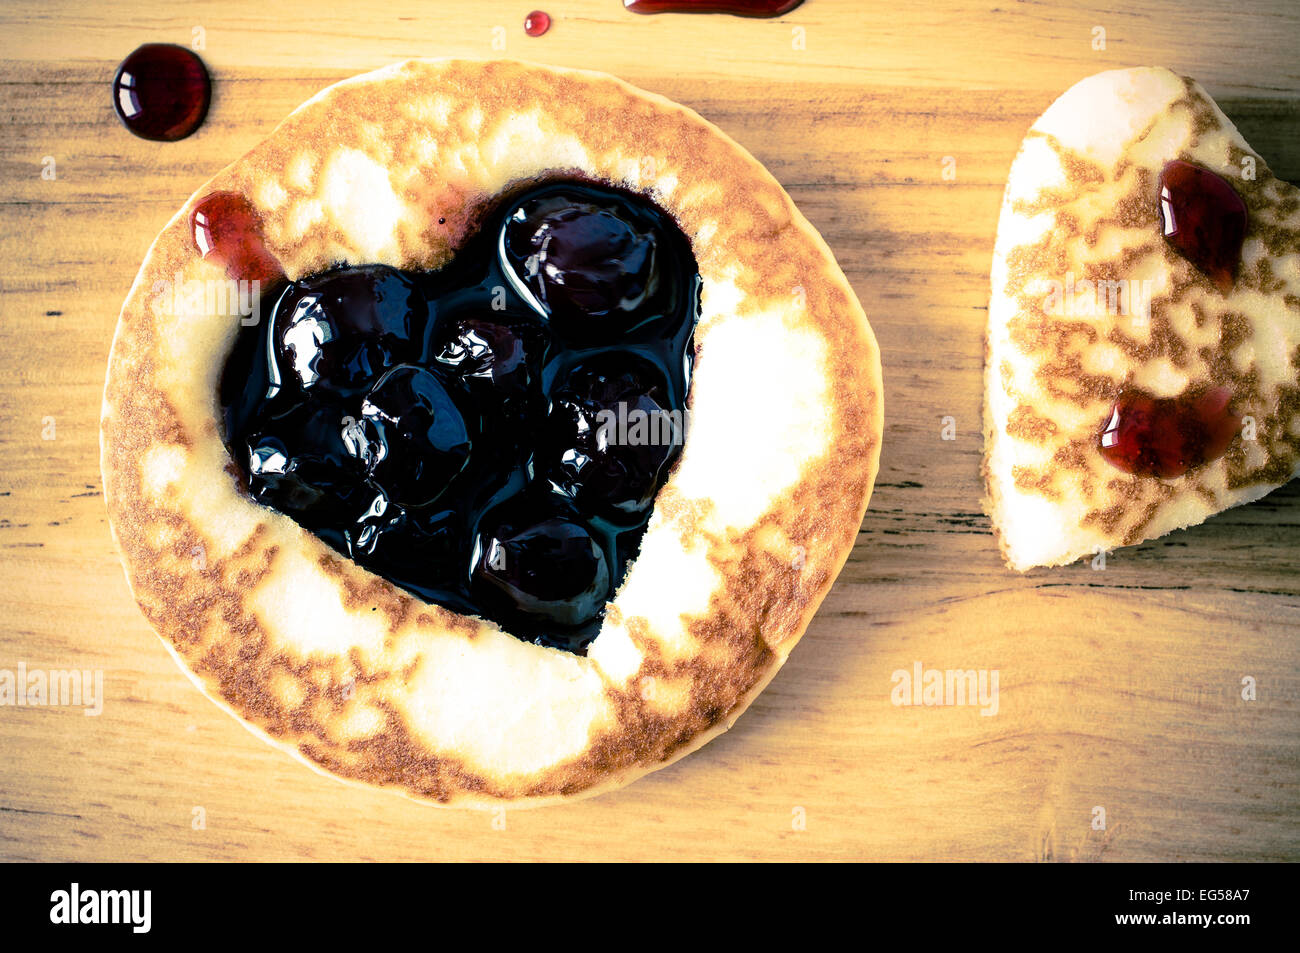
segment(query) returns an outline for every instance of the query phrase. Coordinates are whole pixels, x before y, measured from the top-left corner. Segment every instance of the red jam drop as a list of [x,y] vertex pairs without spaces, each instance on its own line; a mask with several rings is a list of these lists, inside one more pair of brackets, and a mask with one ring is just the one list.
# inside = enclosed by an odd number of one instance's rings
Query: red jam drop
[[1164,237],[1179,253],[1205,274],[1226,294],[1232,289],[1247,228],[1248,212],[1243,199],[1223,177],[1183,161],[1172,161],[1165,165],[1160,177],[1160,216]]
[[129,55],[118,68],[113,85],[114,108],[126,128],[137,136],[154,141],[176,141],[191,135],[203,122],[210,104],[211,88],[209,75],[201,59],[188,48],[167,44],[145,44]]
[[1222,456],[1241,428],[1242,418],[1229,409],[1233,393],[1223,386],[1185,393],[1175,398],[1158,398],[1139,390],[1125,391],[1119,396],[1099,437],[1099,451],[1111,464],[1132,475],[1174,479],[1197,467]]
[[652,14],[673,12],[690,13],[721,13],[747,17],[765,18],[781,16],[799,6],[804,0],[624,0],[625,8],[632,12],[642,14]]
[[283,270],[278,261],[266,248],[263,240],[261,219],[247,198],[236,192],[214,192],[204,197],[194,209],[191,220],[194,241],[201,255],[223,265],[232,279],[258,281],[267,286],[283,277]]
[[524,28],[526,34],[531,37],[539,37],[545,34],[550,29],[552,21],[550,15],[543,11],[538,10],[530,13],[525,17]]

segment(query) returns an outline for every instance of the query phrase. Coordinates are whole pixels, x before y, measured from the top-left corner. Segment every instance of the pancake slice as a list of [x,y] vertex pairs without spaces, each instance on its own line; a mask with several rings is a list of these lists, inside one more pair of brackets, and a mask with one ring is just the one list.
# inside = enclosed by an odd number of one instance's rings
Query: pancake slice
[[1058,99],[1032,126],[1010,171],[995,244],[986,349],[985,452],[986,506],[1007,565],[1016,570],[1058,565],[1163,535],[1264,495],[1293,478],[1300,466],[1300,191],[1277,179],[1200,86],[1163,68],[1108,71],[1082,80]]

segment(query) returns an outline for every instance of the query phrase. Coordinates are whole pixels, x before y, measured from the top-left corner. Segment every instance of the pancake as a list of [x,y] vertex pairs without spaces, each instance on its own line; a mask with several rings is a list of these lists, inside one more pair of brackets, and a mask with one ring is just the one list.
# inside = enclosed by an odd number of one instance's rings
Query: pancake
[[[1016,570],[1059,565],[1196,524],[1227,508],[1256,500],[1294,477],[1300,464],[1300,191],[1277,179],[1200,86],[1163,68],[1106,71],[1079,82],[1056,101],[1030,129],[1010,170],[994,252],[986,354],[985,455],[986,506],[1007,565]],[[1126,470],[1102,454],[1100,437],[1121,394],[1141,393],[1166,404],[1219,390],[1242,425],[1219,457],[1196,461],[1181,474]],[[1162,231],[1161,174],[1172,161],[1214,172],[1244,201],[1248,219],[1235,280],[1223,286],[1166,240]]]
[[[882,423],[880,356],[862,309],[828,248],[773,177],[741,147],[690,110],[605,75],[504,61],[410,61],[331,86],[294,111],[264,142],[199,188],[155,240],[123,305],[109,363],[101,427],[102,468],[110,522],[133,594],[167,648],[201,689],[264,739],[337,777],[448,806],[534,806],[606,792],[679,758],[729,727],[778,670],[812,618],[853,546],[877,472]],[[240,323],[227,311],[171,293],[181,283],[224,281],[223,269],[199,254],[189,224],[195,204],[214,190],[246,196],[261,218],[267,247],[292,280],[342,264],[437,270],[467,241],[478,211],[512,185],[559,171],[639,192],[670,214],[690,241],[703,283],[687,431],[680,459],[658,496],[641,547],[585,656],[521,641],[496,624],[423,601],[353,563],[289,518],[252,501],[225,446],[218,383]]]

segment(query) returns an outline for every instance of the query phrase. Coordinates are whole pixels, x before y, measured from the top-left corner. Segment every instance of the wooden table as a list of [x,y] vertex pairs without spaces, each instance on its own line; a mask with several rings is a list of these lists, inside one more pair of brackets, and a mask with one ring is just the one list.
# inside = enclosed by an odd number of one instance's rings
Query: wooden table
[[[0,707],[0,858],[23,859],[657,858],[1282,859],[1300,858],[1300,578],[1300,490],[1292,486],[1198,528],[1111,555],[1103,572],[1085,564],[1021,577],[1002,567],[979,502],[982,339],[991,248],[1005,175],[1026,127],[1071,82],[1102,68],[1161,63],[1199,78],[1283,179],[1300,181],[1300,9],[1291,2],[869,4],[813,0],[782,21],[626,14],[617,0],[540,0],[556,21],[546,37],[527,38],[521,25],[531,3],[386,0],[362,18],[340,3],[60,3],[5,3],[0,14],[0,292],[0,667],[102,669],[107,697],[99,718],[72,708]],[[488,814],[439,810],[324,779],[258,741],[201,696],[174,665],[131,601],[107,531],[97,460],[97,423],[105,361],[119,306],[153,236],[196,185],[261,139],[290,109],[332,80],[418,55],[511,56],[607,70],[698,109],[763,160],[833,247],[874,325],[884,351],[887,424],[880,481],[850,562],[786,668],[733,731],[687,759],[616,794],[562,808],[512,813],[499,831]],[[199,28],[216,85],[211,117],[195,137],[170,146],[127,135],[110,110],[109,84],[118,61],[142,41],[191,42]],[[998,670],[1000,708],[893,706],[891,674],[919,662],[929,668]],[[940,440],[942,417],[954,417],[958,439]],[[1243,676],[1257,680],[1257,700],[1242,700]],[[955,159],[956,181],[944,181],[944,157]]]

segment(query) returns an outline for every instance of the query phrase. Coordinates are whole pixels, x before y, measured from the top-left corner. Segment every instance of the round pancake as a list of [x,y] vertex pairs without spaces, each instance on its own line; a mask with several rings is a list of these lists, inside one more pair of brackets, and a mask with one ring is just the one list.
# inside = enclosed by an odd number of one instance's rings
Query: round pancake
[[[606,791],[679,758],[729,727],[786,660],[852,549],[877,471],[883,421],[878,348],[859,304],[827,246],[771,175],[741,147],[690,110],[601,74],[501,61],[409,61],[329,87],[296,110],[265,141],[199,189],[157,237],[124,304],[110,357],[101,428],[102,463],[110,521],[133,593],[151,623],[199,688],[266,739],[340,778],[382,786],[442,805],[537,805]],[[514,182],[574,173],[644,193],[672,215],[691,241],[703,280],[688,428],[680,461],[658,497],[640,550],[585,657],[520,641],[493,624],[427,603],[354,564],[288,518],[249,499],[223,441],[217,382],[239,327],[238,310],[185,290],[223,287],[224,272],[197,252],[188,221],[196,201],[215,189],[243,193],[262,216],[267,244],[293,279],[346,263],[437,269],[462,245],[478,211]]]

